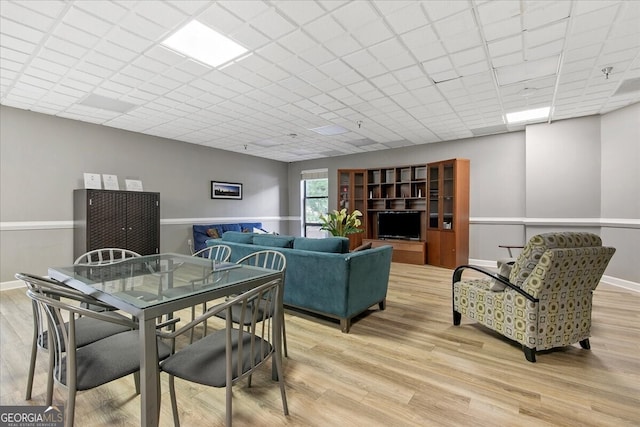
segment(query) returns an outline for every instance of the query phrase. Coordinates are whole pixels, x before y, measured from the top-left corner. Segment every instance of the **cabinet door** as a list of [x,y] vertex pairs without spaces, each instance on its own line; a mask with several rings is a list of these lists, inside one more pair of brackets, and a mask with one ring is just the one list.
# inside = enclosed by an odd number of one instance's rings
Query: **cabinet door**
[[450,268],[454,268],[457,266],[456,251],[456,237],[454,232],[446,231],[441,232],[439,237],[440,243],[440,265],[444,267]]
[[[358,210],[364,215],[360,218],[362,222],[361,228],[366,230],[366,185],[365,170],[338,170],[338,210],[346,209],[348,214],[352,213],[354,210]],[[363,233],[355,233],[347,236],[350,242],[350,249],[354,249],[362,244]]]
[[159,249],[159,196],[155,193],[128,193],[127,198],[126,221],[126,247],[142,255],[146,255],[158,253]]
[[441,178],[440,165],[429,165],[428,170],[428,185],[429,189],[428,200],[428,228],[432,229],[436,229],[440,228],[442,214],[441,213]]
[[126,195],[120,192],[100,191],[87,191],[87,236],[86,251],[108,247],[121,248],[126,247],[126,221],[124,217],[124,211],[126,207]]

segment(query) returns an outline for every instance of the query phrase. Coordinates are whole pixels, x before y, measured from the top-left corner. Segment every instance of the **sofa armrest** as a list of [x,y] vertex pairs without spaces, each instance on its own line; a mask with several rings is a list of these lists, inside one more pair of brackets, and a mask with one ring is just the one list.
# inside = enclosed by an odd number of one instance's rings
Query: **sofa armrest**
[[392,254],[392,247],[386,245],[377,248],[351,253],[348,258],[350,264],[345,305],[347,308],[347,317],[362,312],[372,305],[384,301],[387,294]]

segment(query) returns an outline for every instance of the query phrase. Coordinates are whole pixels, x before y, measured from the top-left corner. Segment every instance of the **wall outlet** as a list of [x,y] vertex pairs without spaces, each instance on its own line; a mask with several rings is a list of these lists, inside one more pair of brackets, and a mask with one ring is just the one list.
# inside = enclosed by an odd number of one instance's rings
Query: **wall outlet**
[[192,246],[192,240],[190,239],[188,239],[187,242],[189,246]]

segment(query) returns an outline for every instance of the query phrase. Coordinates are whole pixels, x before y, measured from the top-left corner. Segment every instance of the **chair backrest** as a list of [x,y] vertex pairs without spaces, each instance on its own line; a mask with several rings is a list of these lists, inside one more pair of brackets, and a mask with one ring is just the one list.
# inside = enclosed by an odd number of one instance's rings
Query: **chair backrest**
[[592,233],[580,232],[552,232],[536,235],[531,237],[516,260],[511,270],[509,281],[520,288],[538,264],[543,254],[550,249],[576,248],[585,247],[602,247],[602,242],[600,237]]
[[[42,303],[42,299],[49,301],[59,301],[55,304],[64,304],[69,307],[73,307],[79,314],[114,322],[113,317],[97,314],[92,310],[80,307],[75,307],[67,303],[60,302],[61,297],[83,305],[108,309],[110,306],[67,286],[62,283],[43,277],[31,274],[18,273],[14,276],[25,283],[27,287],[27,294],[32,300],[32,307],[34,318],[34,333],[37,333],[37,345],[58,353],[55,360],[59,361],[62,354],[66,349],[70,338],[63,335],[67,333],[66,320],[69,316],[56,313],[49,309]],[[136,327],[134,322],[125,321],[125,323],[114,321],[132,328]],[[53,339],[54,351],[50,347],[49,339]]]
[[[248,375],[270,357],[273,352],[281,348],[281,341],[282,334],[277,332],[281,326],[279,322],[282,317],[282,279],[278,278],[234,297],[216,307],[216,311],[225,313],[226,325],[226,347],[230,344],[232,348],[226,348],[226,357],[236,359],[227,361],[227,366],[233,366],[232,370],[226,372],[226,379],[214,385],[220,387],[229,386]],[[232,326],[240,319],[240,325],[250,325],[246,329],[241,326],[237,329]],[[256,300],[260,303],[260,310],[255,309]]]
[[136,323],[123,317],[112,316],[103,312],[99,312],[83,307],[77,303],[91,305],[103,303],[80,292],[50,280],[31,275],[20,274],[20,279],[25,281],[28,287],[27,295],[33,302],[39,306],[39,310],[47,320],[47,325],[49,341],[49,351],[54,352],[54,377],[60,384],[68,384],[66,374],[68,369],[72,370],[71,374],[75,375],[76,328],[74,323],[82,316],[90,317],[107,322],[118,324],[133,329],[137,328]]
[[260,267],[284,272],[286,268],[286,257],[280,252],[272,250],[265,250],[263,251],[257,251],[246,256],[237,261],[237,264],[242,264]]
[[202,249],[193,254],[192,256],[197,256],[221,262],[228,262],[231,255],[231,247],[224,245],[213,245]]
[[119,248],[102,248],[100,249],[92,250],[82,255],[75,260],[74,264],[91,265],[102,265],[111,264],[122,261],[128,258],[136,257],[140,257],[141,255],[131,250]]

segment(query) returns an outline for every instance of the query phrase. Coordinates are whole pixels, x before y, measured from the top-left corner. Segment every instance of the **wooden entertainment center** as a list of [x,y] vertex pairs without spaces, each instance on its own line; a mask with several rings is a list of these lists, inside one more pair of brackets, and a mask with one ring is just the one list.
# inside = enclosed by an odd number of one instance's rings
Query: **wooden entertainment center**
[[[390,244],[393,248],[393,261],[421,265],[426,263],[447,268],[451,268],[468,263],[469,242],[469,159],[452,159],[428,164],[368,169],[338,169],[339,194],[338,206],[352,212],[355,208],[363,212],[364,233],[350,237],[353,245],[371,242],[373,247]],[[384,213],[384,224],[379,221],[379,213]],[[412,223],[419,214],[419,225]],[[389,215],[389,213],[400,213],[400,215]],[[385,228],[380,232],[380,225]]]

